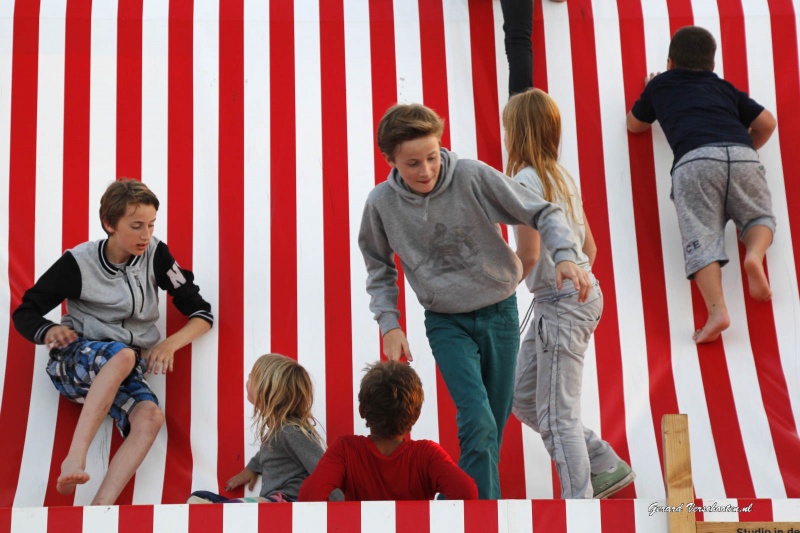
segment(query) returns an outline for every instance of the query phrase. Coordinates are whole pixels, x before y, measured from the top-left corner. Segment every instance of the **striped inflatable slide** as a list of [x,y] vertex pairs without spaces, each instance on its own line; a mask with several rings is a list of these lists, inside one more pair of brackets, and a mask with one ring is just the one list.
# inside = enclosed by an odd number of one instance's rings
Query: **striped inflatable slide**
[[[396,102],[423,102],[447,118],[443,144],[461,155],[504,168],[500,113],[507,98],[507,72],[499,0],[123,0],[0,0],[0,450],[0,530],[19,520],[118,520],[122,531],[128,513],[143,513],[153,523],[263,519],[325,522],[325,506],[289,510],[190,510],[159,505],[182,503],[193,489],[219,490],[256,450],[243,384],[256,357],[269,351],[290,355],[310,370],[315,383],[315,412],[329,438],[367,431],[357,412],[356,394],[363,367],[380,356],[380,336],[368,308],[365,268],[355,241],[365,197],[389,171],[374,143],[374,129],[385,108]],[[616,496],[629,502],[539,503],[561,494],[551,462],[538,436],[513,419],[506,429],[500,467],[504,499],[537,501],[462,505],[366,504],[334,507],[364,520],[411,520],[410,510],[431,523],[456,515],[466,527],[488,510],[503,523],[524,515],[528,520],[603,524],[603,531],[634,530],[614,523],[639,524],[650,503],[664,500],[660,422],[665,413],[689,414],[696,498],[762,502],[766,521],[800,497],[800,341],[800,149],[798,3],[786,0],[535,0],[534,5],[534,83],[557,99],[564,119],[562,162],[579,182],[599,251],[595,269],[605,294],[605,314],[594,337],[585,367],[583,417],[636,469],[636,482]],[[144,180],[162,200],[155,235],[166,241],[182,266],[192,269],[218,320],[213,330],[177,355],[174,373],[150,379],[165,409],[167,424],[118,503],[154,506],[101,512],[53,508],[88,504],[121,440],[107,419],[93,443],[87,467],[93,479],[67,498],[53,489],[80,409],[59,397],[44,372],[47,352],[20,337],[9,318],[26,290],[68,247],[104,236],[97,215],[100,195],[110,181],[123,175]],[[733,227],[726,236],[731,262],[722,272],[732,323],[719,342],[696,347],[690,333],[706,319],[701,297],[685,279],[675,213],[669,197],[671,152],[659,127],[637,136],[626,134],[624,115],[639,95],[645,74],[664,69],[671,32],[689,23],[707,27],[718,39],[717,71],[775,113],[779,128],[762,152],[779,227],[766,259],[774,300],[759,304],[748,297]],[[458,458],[454,407],[437,372],[424,333],[422,310],[408,285],[400,283],[402,316],[427,399],[412,437],[436,440]],[[184,320],[163,297],[160,327],[170,333]],[[522,316],[532,296],[521,288],[518,294]]]

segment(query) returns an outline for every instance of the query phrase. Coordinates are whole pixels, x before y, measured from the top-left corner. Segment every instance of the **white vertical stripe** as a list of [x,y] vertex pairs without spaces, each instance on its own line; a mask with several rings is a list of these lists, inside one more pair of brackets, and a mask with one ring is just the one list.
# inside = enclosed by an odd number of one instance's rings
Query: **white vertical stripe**
[[373,532],[379,531],[383,533],[394,533],[396,530],[396,503],[391,501],[377,501],[373,502],[361,502],[361,531],[366,532]]
[[600,500],[577,500],[571,499],[565,501],[566,511],[567,533],[582,533],[592,531],[602,531],[602,525],[600,509]]
[[153,509],[153,533],[183,533],[188,532],[189,520],[189,505],[156,505]]
[[[269,303],[271,299],[270,277],[264,268],[271,263],[271,248],[268,244],[270,239],[272,219],[264,214],[270,205],[270,145],[271,141],[270,120],[270,79],[269,4],[258,0],[246,0],[244,6],[244,107],[244,189],[244,319],[245,323],[243,344],[244,354],[244,378],[248,376],[255,361],[259,356],[270,352],[271,342],[271,327]],[[245,414],[243,430],[244,434],[244,464],[260,449],[251,429],[252,406],[244,399]],[[246,391],[242,383],[242,393],[246,398]]]
[[[193,151],[193,270],[197,284],[203,288],[203,296],[215,310],[219,310],[219,291],[225,287],[219,277],[219,217],[227,214],[220,210],[218,198],[219,178],[219,2],[215,0],[197,0],[194,5],[193,54],[193,118],[194,122]],[[217,466],[218,440],[217,429],[219,328],[212,329],[192,343],[192,378],[191,397],[192,421],[190,435],[193,458],[192,490],[217,487]],[[184,365],[175,371],[187,371]]]
[[717,44],[717,47],[714,60],[715,62],[715,72],[720,73],[723,71],[722,55],[722,44],[718,6],[716,0],[691,0],[692,12],[695,25],[703,27],[713,34]]
[[[0,0],[0,190],[9,192],[10,152],[11,97],[13,31],[13,12],[14,4],[12,0]],[[0,252],[0,284],[0,324],[10,324],[10,288],[8,276],[9,270],[9,194],[0,194]],[[0,376],[5,376],[6,365],[8,352],[8,335],[3,333],[0,337]],[[2,407],[2,401],[5,382],[0,378],[0,410]]]
[[[406,334],[414,361],[412,365],[422,380],[426,400],[419,419],[412,430],[412,438],[439,441],[439,430],[436,375],[436,367],[425,331],[424,320],[424,311],[406,278],[405,281]],[[421,103],[423,99],[423,90],[419,22],[419,13],[417,4],[395,0],[394,6],[395,28],[395,43],[398,101],[404,103]],[[390,170],[388,166],[383,167],[386,174]]]
[[[142,16],[142,181],[158,196],[160,204],[156,225],[156,237],[165,240],[168,233],[168,136],[168,4],[155,0],[144,0]],[[161,503],[166,461],[167,428],[164,424],[135,475],[133,504],[156,504]],[[147,381],[158,399],[162,410],[166,409],[166,381],[163,375],[147,375]],[[157,324],[163,339],[166,335],[166,309],[169,299],[162,294],[159,303],[159,319]]]
[[233,505],[223,505],[223,531],[230,532],[236,532],[259,531],[258,525],[259,505]]
[[[672,154],[660,127],[657,123],[652,129],[654,149],[654,162],[659,203],[659,215],[664,266],[672,353],[672,361],[679,411],[689,415],[693,457],[695,487],[698,494],[723,494],[724,490],[714,444],[696,348],[692,340],[694,325],[690,286],[685,277],[682,253],[677,253],[681,243],[673,204],[669,198],[671,179],[669,173],[672,162]],[[663,71],[670,39],[669,16],[665,2],[642,2],[646,42],[648,72]]]
[[777,522],[792,521],[796,522],[800,521],[800,499],[794,499],[772,500],[772,520]]
[[[798,283],[792,237],[797,240],[800,236],[791,234],[786,194],[786,180],[792,181],[797,178],[784,175],[780,144],[791,147],[794,139],[781,139],[780,130],[781,116],[777,116],[778,127],[769,142],[758,151],[766,169],[766,176],[772,197],[773,209],[777,224],[773,243],[767,253],[768,272],[773,295],[772,305],[781,361],[792,407],[796,429],[800,427],[800,377],[800,345],[797,341],[798,319],[800,315],[800,300],[798,296]],[[743,4],[748,57],[749,93],[753,98],[773,113],[777,113],[774,61],[771,51],[772,37],[768,8],[764,1],[752,0]],[[800,11],[795,4],[795,16]],[[770,395],[769,391],[761,392]]]
[[462,158],[477,158],[477,142],[472,73],[469,15],[468,3],[461,0],[442,0],[444,26],[449,116],[448,117],[451,148]]
[[553,487],[553,476],[552,461],[545,447],[540,434],[525,424],[522,424],[523,456],[526,490],[526,499],[548,499],[560,497],[560,494],[554,494]]
[[115,533],[118,531],[119,519],[119,507],[115,506],[87,506],[83,508],[83,519],[82,530],[86,533],[92,532]]
[[97,214],[101,197],[108,185],[118,177],[116,173],[116,142],[117,48],[117,4],[113,2],[93,3],[91,29],[90,104],[90,127],[89,214],[89,241],[106,237]]
[[497,500],[498,524],[498,532],[533,533],[535,518],[533,514],[530,500]]
[[[723,512],[725,511],[716,512],[704,511],[703,516],[704,521],[709,522],[739,522],[739,514],[735,512]],[[738,506],[738,500],[734,499],[703,499],[700,505],[704,507],[724,509],[728,505],[735,507]]]
[[325,342],[326,335],[324,306],[325,298],[325,284],[323,224],[323,202],[321,98],[319,3],[312,0],[297,0],[294,5],[295,27],[295,72],[297,193],[297,238],[298,360],[312,375],[315,391],[314,414],[327,429]]
[[[64,92],[64,24],[65,2],[56,0],[41,2],[40,11],[36,141],[36,175],[29,178],[36,180],[34,249],[35,257],[35,279],[39,278],[61,255],[63,140]],[[43,500],[47,485],[40,480],[47,480],[52,456],[59,395],[43,370],[49,358],[47,349],[40,345],[36,351],[27,430],[15,505],[34,504]],[[50,320],[59,324],[62,307],[58,306],[45,316]],[[60,450],[55,457],[62,457]]]
[[394,0],[393,5],[396,64],[396,71],[397,101],[401,103],[422,103],[423,99],[422,88],[421,56],[421,48],[419,18],[419,7],[417,3],[404,0]]
[[380,351],[379,330],[369,310],[370,298],[365,289],[367,272],[358,244],[358,236],[364,204],[375,182],[373,158],[375,144],[373,135],[372,114],[369,7],[367,3],[351,0],[346,0],[343,4],[344,15],[347,122],[349,229],[350,255],[351,315],[352,322],[350,335],[353,341],[352,368],[352,397],[354,428],[355,434],[368,434],[366,425],[358,413],[358,391],[365,364],[376,362]]
[[637,499],[633,501],[634,506],[635,530],[644,533],[668,533],[668,514],[655,512],[651,506],[665,506],[666,502],[663,499],[659,501],[655,501],[648,499]]
[[292,505],[292,528],[293,532],[301,533],[308,532],[318,532],[327,531],[327,503],[321,502],[316,502],[310,503],[296,503]]
[[[637,497],[664,498],[664,490],[656,439],[661,437],[652,430],[648,362],[643,350],[646,345],[646,337],[636,234],[633,209],[632,181],[641,177],[630,175],[630,169],[626,127],[624,119],[627,112],[624,94],[621,90],[623,75],[621,57],[620,29],[616,4],[594,1],[594,8],[598,83],[604,154],[608,220],[612,247],[599,253],[611,253],[613,259],[621,355],[622,360],[626,429],[632,466],[636,474]],[[606,280],[600,279],[601,288]],[[592,198],[584,198],[587,204]]]
[[39,508],[13,508],[11,511],[11,533],[21,533],[40,532],[47,531],[48,515],[48,508],[43,507]]
[[[107,473],[112,435],[112,431],[117,431],[116,427],[110,417],[106,417],[101,424],[87,452],[86,465],[86,471],[90,476],[89,482],[77,486],[75,492],[74,505],[89,505],[98,491],[101,484]],[[56,457],[60,457],[63,451],[56,453]]]
[[429,531],[446,531],[449,533],[459,533],[464,531],[464,501],[458,500],[432,500],[429,507],[430,519]]

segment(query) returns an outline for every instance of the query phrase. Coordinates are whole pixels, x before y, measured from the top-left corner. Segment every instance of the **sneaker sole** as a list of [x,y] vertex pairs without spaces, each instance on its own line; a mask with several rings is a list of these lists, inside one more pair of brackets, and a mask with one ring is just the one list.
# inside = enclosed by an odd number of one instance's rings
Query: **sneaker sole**
[[603,491],[596,495],[594,495],[594,498],[597,499],[605,498],[621,490],[627,486],[632,483],[635,478],[635,474],[632,470],[627,476],[623,478],[615,484],[609,487]]
[[204,498],[197,496],[192,495],[186,502],[188,504],[211,504],[212,502]]

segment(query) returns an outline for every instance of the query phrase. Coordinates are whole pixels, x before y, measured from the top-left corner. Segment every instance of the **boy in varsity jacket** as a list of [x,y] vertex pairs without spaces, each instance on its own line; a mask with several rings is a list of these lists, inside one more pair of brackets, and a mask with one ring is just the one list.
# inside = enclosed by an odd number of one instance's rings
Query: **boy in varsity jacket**
[[[190,271],[181,269],[164,243],[152,236],[159,202],[155,194],[138,180],[122,179],[111,184],[101,198],[100,217],[108,238],[81,244],[63,254],[24,295],[21,304],[12,315],[16,329],[31,342],[46,345],[50,350],[47,372],[59,393],[83,406],[56,488],[62,494],[71,494],[77,485],[90,480],[85,468],[87,450],[106,414],[110,414],[126,440],[110,462],[107,473],[91,504],[112,505],[148,452],[164,420],[157,399],[144,378],[144,373],[172,371],[175,352],[209,330],[213,322],[211,307],[201,296]],[[173,304],[190,319],[182,328],[162,341],[157,327],[159,287],[173,296]],[[67,310],[59,325],[43,316],[65,301]]]

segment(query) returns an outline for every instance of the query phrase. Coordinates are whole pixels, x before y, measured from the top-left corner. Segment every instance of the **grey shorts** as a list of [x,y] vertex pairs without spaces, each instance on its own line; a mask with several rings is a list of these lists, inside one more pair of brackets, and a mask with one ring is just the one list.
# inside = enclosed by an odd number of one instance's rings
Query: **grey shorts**
[[764,166],[760,163],[757,152],[752,147],[737,144],[733,145],[706,145],[686,153],[675,165],[672,172],[673,199],[675,204],[682,241],[686,275],[690,279],[700,269],[716,261],[723,267],[728,261],[724,246],[724,232],[728,220],[734,220],[740,240],[752,226],[763,225],[775,233],[775,218],[772,212],[771,196],[765,177]]

